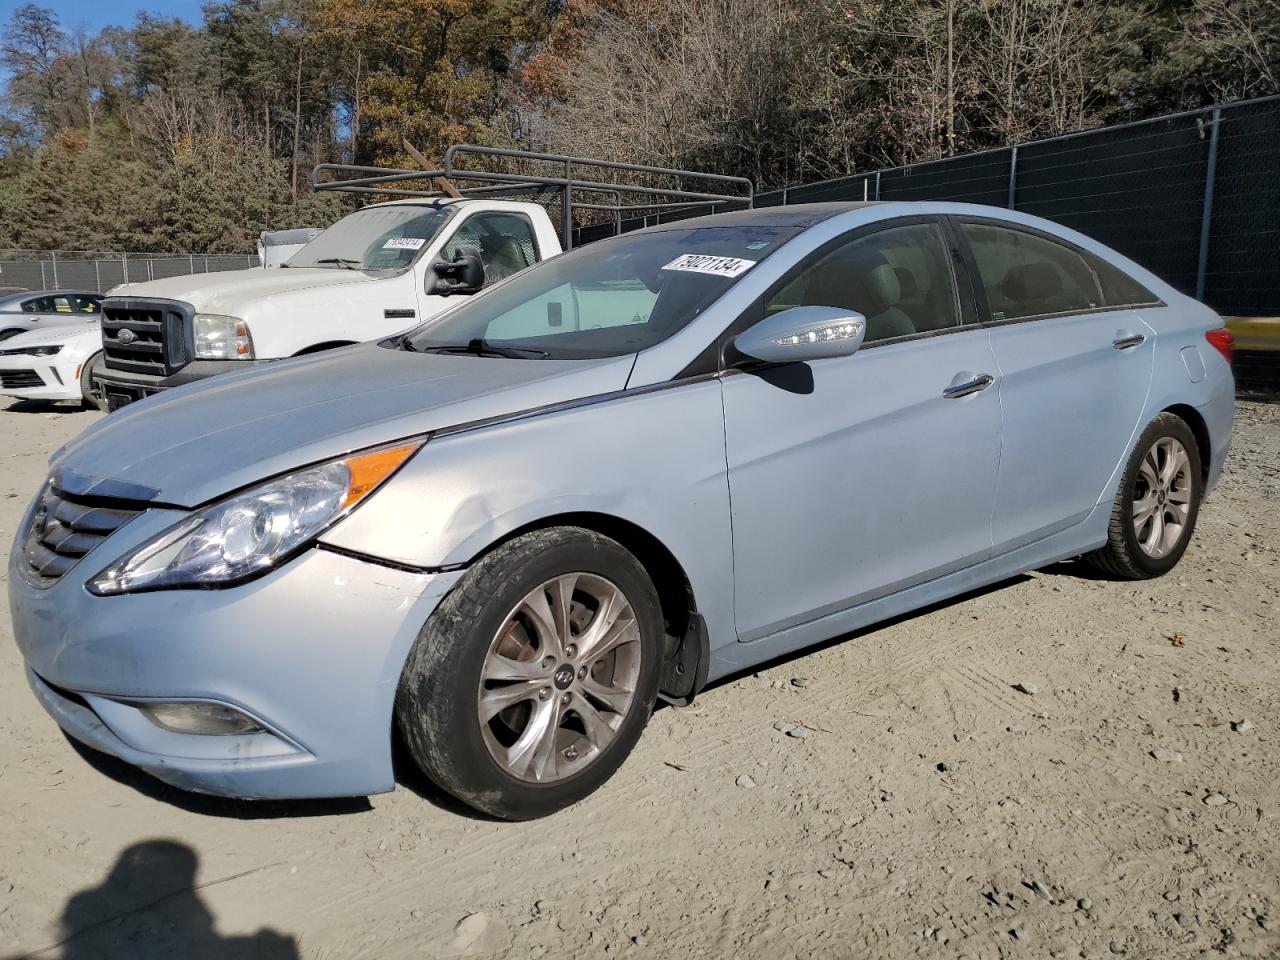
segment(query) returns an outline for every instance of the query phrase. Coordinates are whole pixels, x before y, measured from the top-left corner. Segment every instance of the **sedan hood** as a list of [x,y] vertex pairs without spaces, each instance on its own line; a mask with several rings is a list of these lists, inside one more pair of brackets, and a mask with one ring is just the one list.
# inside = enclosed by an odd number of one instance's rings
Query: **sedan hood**
[[70,324],[42,329],[19,334],[0,342],[0,351],[7,351],[50,345],[68,345],[74,343],[78,346],[84,341],[95,341],[100,343],[101,337],[100,326],[96,317],[78,325]]
[[279,362],[241,373],[222,376],[153,396],[106,417],[56,453],[51,466],[63,475],[67,489],[135,497],[189,508],[277,474],[356,450],[448,427],[623,389],[634,361],[633,356],[587,361],[530,360],[413,353],[364,343],[357,346]]

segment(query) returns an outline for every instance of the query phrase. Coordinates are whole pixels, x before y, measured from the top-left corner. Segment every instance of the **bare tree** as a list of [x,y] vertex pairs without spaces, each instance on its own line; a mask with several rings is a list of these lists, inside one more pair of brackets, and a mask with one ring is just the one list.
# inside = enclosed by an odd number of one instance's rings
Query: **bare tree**
[[975,88],[975,111],[997,143],[1014,143],[1085,126],[1101,99],[1102,86],[1118,54],[1105,44],[1105,12],[1100,4],[1057,0],[977,0],[972,15],[972,51],[968,61]]
[[1196,6],[1203,19],[1217,59],[1237,67],[1229,74],[1238,77],[1241,62],[1248,67],[1248,74],[1239,88],[1223,92],[1237,96],[1255,96],[1280,92],[1280,0],[1197,0]]

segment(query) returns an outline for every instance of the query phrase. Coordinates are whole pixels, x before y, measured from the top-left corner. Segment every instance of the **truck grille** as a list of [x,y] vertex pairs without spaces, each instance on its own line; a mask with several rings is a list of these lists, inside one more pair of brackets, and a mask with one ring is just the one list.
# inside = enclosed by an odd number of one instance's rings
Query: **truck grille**
[[33,370],[9,370],[0,372],[0,388],[5,389],[38,388],[45,386],[42,378]]
[[29,580],[38,586],[51,586],[76,565],[83,556],[142,511],[109,500],[73,497],[60,492],[50,486],[45,491],[33,515],[25,536],[24,561]]
[[190,304],[169,300],[117,297],[104,300],[102,325],[105,366],[113,370],[164,377],[174,373],[190,362],[191,354],[188,346],[194,309]]

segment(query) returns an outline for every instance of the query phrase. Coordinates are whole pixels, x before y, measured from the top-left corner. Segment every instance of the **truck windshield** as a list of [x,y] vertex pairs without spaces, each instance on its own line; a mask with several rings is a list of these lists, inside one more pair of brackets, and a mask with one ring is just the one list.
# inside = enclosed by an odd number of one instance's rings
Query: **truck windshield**
[[602,241],[531,267],[396,340],[394,344],[412,351],[539,358],[578,359],[619,356],[647,349],[684,328],[762,260],[799,232],[796,228],[740,225],[646,232]]
[[312,268],[390,271],[406,269],[438,232],[450,213],[450,207],[411,204],[371,207],[354,212],[323,231],[289,259],[287,266],[291,268]]

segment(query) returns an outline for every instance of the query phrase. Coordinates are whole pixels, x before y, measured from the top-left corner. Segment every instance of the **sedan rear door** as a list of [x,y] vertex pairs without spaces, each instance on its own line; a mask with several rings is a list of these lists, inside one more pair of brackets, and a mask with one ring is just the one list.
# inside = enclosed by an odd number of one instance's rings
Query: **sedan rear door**
[[1153,294],[1094,255],[1034,229],[996,220],[961,219],[957,227],[967,243],[979,289],[979,301],[999,371],[1002,440],[993,527],[994,551],[999,554],[1050,535],[1083,520],[1098,502],[1107,498],[1141,416],[1154,369],[1155,333],[1130,306],[1134,301],[1157,301]]

